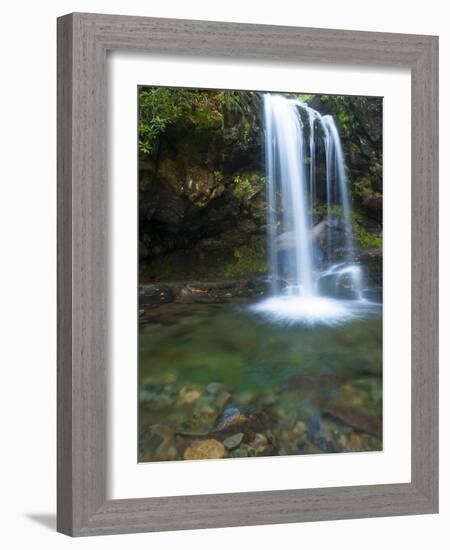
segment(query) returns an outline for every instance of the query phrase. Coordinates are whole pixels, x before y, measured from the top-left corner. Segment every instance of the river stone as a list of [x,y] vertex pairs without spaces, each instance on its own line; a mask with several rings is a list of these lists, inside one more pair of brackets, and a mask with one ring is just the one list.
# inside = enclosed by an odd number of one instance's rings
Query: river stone
[[341,391],[343,399],[348,402],[353,400],[358,395],[358,391],[352,386],[347,384],[347,385],[342,386]]
[[166,285],[146,285],[141,287],[139,295],[139,303],[143,305],[153,305],[161,303],[167,303],[172,302],[174,298],[174,294],[172,288]]
[[352,434],[351,434],[348,440],[347,445],[347,450],[353,452],[363,451],[366,450],[365,447],[365,443],[362,436],[359,434],[354,434],[356,433]]
[[224,457],[225,451],[224,445],[220,442],[214,439],[207,439],[207,440],[195,442],[185,449],[184,456],[185,461],[186,460],[220,459]]
[[199,399],[200,399],[201,395],[200,391],[196,390],[190,390],[185,393],[183,397],[183,403],[189,405],[195,402]]
[[216,395],[220,392],[224,391],[226,388],[224,384],[216,382],[212,382],[207,385],[207,392],[212,395]]
[[204,405],[202,405],[199,411],[200,415],[202,415],[210,417],[215,418],[216,414],[215,410],[208,404]]
[[247,444],[241,444],[239,447],[232,451],[230,456],[235,458],[254,457],[256,456],[256,452],[254,448]]
[[176,380],[176,375],[173,373],[166,373],[162,378],[163,382],[167,383],[168,384],[173,384]]
[[304,435],[306,431],[306,426],[304,422],[300,421],[298,421],[294,426],[292,431],[296,436],[300,437]]
[[277,400],[277,398],[274,392],[267,392],[263,397],[261,401],[263,405],[267,406],[271,406],[275,404]]
[[158,410],[170,407],[173,403],[173,400],[170,395],[164,394],[158,394],[153,397],[149,403],[149,404],[153,409]]
[[360,409],[351,405],[336,403],[327,409],[324,414],[333,418],[337,418],[338,420],[359,431],[371,434],[380,439],[382,435],[382,424],[380,419],[376,417],[370,416]]
[[248,419],[240,411],[237,407],[231,407],[226,409],[225,410],[217,426],[217,430],[220,431],[230,428],[230,427],[246,421]]
[[257,453],[261,453],[264,452],[268,444],[268,441],[265,435],[260,433],[256,433],[254,438],[250,445]]
[[215,404],[220,408],[224,407],[231,398],[231,394],[225,391],[223,391],[217,395],[215,400]]
[[237,402],[242,405],[247,405],[251,403],[255,398],[255,393],[250,391],[239,391],[234,396]]
[[149,427],[142,433],[141,438],[141,446],[146,453],[154,453],[162,447],[167,446],[171,443],[175,435],[174,431],[169,427],[165,425],[160,424],[156,424]]
[[224,445],[227,450],[231,450],[234,449],[239,446],[242,441],[244,434],[242,433],[238,433],[230,436],[226,438],[223,442]]

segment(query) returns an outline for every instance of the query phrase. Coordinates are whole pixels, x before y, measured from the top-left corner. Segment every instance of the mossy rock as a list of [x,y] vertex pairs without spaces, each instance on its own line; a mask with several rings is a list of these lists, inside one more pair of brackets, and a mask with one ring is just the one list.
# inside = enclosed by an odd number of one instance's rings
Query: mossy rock
[[263,237],[254,237],[248,242],[236,248],[233,252],[233,261],[226,266],[224,274],[225,277],[234,277],[259,274],[268,272],[268,268],[265,238]]

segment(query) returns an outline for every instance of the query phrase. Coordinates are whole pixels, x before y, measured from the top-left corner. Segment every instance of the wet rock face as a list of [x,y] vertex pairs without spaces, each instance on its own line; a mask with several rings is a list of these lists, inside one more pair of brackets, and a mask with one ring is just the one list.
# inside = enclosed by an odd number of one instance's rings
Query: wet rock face
[[212,169],[206,164],[197,164],[191,165],[192,159],[178,159],[168,156],[162,159],[158,166],[158,177],[164,182],[169,185],[176,195],[184,198],[192,204],[198,207],[206,206],[213,199],[221,196],[225,189],[223,182],[223,178],[219,172]]
[[[232,257],[234,249],[247,241],[242,235],[250,236],[264,233],[263,225],[265,216],[263,169],[261,154],[261,134],[258,95],[244,92],[231,96],[231,103],[223,97],[223,92],[203,92],[209,97],[198,110],[195,106],[195,97],[191,100],[190,111],[177,118],[176,123],[166,126],[164,131],[160,132],[151,152],[140,154],[139,184],[140,188],[140,250],[142,263],[150,264],[156,259],[182,249],[194,249],[200,241],[207,241],[192,252],[194,256],[211,248],[206,244],[208,240],[219,241]],[[238,229],[241,236],[238,243],[230,231]],[[154,272],[159,273],[162,269],[155,265]],[[195,273],[195,262],[191,271]]]
[[170,286],[164,285],[153,285],[140,292],[139,301],[142,306],[159,304],[172,302],[175,296],[173,290]]
[[[264,272],[266,211],[261,96],[255,93],[242,92],[229,94],[228,100],[221,91],[202,91],[208,98],[201,97],[199,107],[193,97],[185,114],[179,117],[160,132],[151,152],[141,152],[139,162],[139,234],[142,277],[146,280],[166,280],[182,266],[178,278],[200,277],[205,278],[231,277]],[[325,113],[333,113],[340,131],[346,158],[354,209],[363,214],[362,225],[369,231],[380,232],[382,217],[382,102],[375,99],[365,103],[358,97],[344,99],[340,96],[313,96],[310,105]],[[318,181],[324,179],[318,173]]]
[[345,152],[348,174],[356,207],[380,224],[382,220],[382,193],[383,183],[382,156],[383,102],[382,98],[372,98],[369,102],[358,96],[343,99],[342,96],[315,96],[312,101],[313,106],[322,112],[333,112],[339,130]]

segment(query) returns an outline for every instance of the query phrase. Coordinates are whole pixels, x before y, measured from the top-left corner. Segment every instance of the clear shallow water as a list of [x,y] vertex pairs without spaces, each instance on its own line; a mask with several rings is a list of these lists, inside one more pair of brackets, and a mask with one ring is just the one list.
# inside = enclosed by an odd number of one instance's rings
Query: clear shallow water
[[[249,421],[248,436],[249,444],[256,433],[264,435],[268,443],[260,454],[304,454],[312,452],[338,452],[381,449],[382,381],[382,333],[381,308],[372,307],[363,318],[355,318],[336,326],[323,325],[281,324],[271,322],[245,305],[227,304],[170,304],[160,305],[153,311],[152,320],[141,323],[139,344],[140,376],[140,460],[179,460],[192,440],[184,434],[212,434],[220,441],[230,433],[216,433],[217,424],[226,410],[237,409],[245,419],[256,417],[262,421],[255,426]],[[149,444],[143,435],[155,425],[170,428],[173,437],[169,446]],[[255,456],[238,452],[242,445],[236,450],[227,452],[226,456]],[[242,429],[238,423],[231,432]]]
[[352,321],[336,326],[324,326],[316,325],[312,328],[297,324],[291,326],[268,322],[244,306],[219,307],[208,305],[182,305],[171,304],[160,307],[162,323],[149,323],[142,326],[140,334],[140,367],[143,378],[173,373],[181,381],[206,383],[214,381],[250,388],[256,386],[267,389],[267,384],[279,384],[295,373],[310,371],[317,372],[352,373],[368,369],[381,369],[381,317],[375,313],[369,319]]

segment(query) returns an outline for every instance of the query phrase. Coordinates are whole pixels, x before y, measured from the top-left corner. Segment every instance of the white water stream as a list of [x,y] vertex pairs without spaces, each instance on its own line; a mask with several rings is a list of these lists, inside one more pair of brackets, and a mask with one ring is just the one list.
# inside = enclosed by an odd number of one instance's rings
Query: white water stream
[[[277,322],[316,324],[320,323],[333,324],[349,320],[364,313],[369,305],[363,296],[363,276],[361,268],[355,261],[352,228],[352,213],[343,150],[338,130],[332,116],[321,114],[304,103],[294,98],[277,94],[264,94],[265,153],[266,157],[266,189],[268,206],[267,223],[267,241],[270,271],[271,297],[253,307]],[[325,206],[316,214],[319,203]]]

